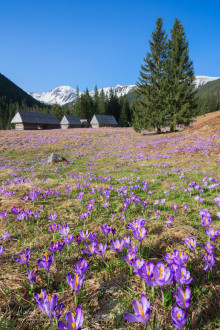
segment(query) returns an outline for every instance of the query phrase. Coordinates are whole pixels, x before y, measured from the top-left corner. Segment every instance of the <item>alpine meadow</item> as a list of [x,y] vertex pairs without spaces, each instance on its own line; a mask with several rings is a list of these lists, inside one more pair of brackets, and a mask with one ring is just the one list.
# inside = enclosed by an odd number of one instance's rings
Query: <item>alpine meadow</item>
[[[0,73],[0,330],[31,330],[51,329],[74,330],[87,329],[97,330],[129,329],[132,330],[150,329],[152,330],[189,329],[219,329],[220,266],[219,224],[220,225],[220,77],[195,76],[189,43],[181,20],[172,15],[157,18],[135,85],[98,88],[96,84],[94,90],[60,85],[52,90],[45,84],[55,79],[43,62],[34,57],[37,70],[45,70],[43,79],[48,92],[26,92]],[[70,72],[76,74],[78,65],[89,82],[92,72],[98,71],[93,57],[96,46],[99,52],[95,54],[101,67],[103,49],[109,41],[109,52],[113,42],[114,52],[111,59],[121,64],[115,68],[115,75],[122,64],[120,62],[120,51],[123,48],[122,35],[128,26],[120,26],[115,34],[111,15],[104,3],[73,4],[72,11],[66,10],[63,18],[63,8],[69,8],[69,2],[62,2],[59,13],[53,17],[55,4],[49,8],[46,1],[32,17],[25,11],[26,24],[24,39],[28,40],[29,57],[34,56],[36,49],[39,57],[43,56],[48,69],[62,76],[66,63]],[[98,34],[94,34],[93,25],[102,22],[101,42],[92,43],[92,36],[100,40]],[[42,34],[41,26],[35,25],[34,19],[40,19],[43,27],[45,17],[54,21],[47,21],[48,34]],[[36,36],[31,28],[41,31],[42,38],[34,49],[31,42]],[[90,65],[94,71],[87,71],[79,57],[91,56]],[[59,71],[53,62],[62,47],[62,65]],[[127,19],[130,26],[133,13],[128,17],[124,14],[115,21],[116,27]],[[109,58],[105,59],[106,76],[112,74]],[[86,38],[80,34],[87,22],[98,21],[86,26]],[[167,33],[163,24],[169,24],[172,17],[172,29]],[[48,63],[46,43],[52,43]],[[127,0],[126,14],[134,4]],[[74,51],[72,50],[69,36],[74,36]],[[73,59],[68,57],[69,52],[77,63],[72,72]],[[140,30],[141,18],[133,22]],[[37,71],[33,68],[32,79],[37,79]],[[79,26],[77,30],[71,25],[73,19]],[[119,13],[123,1],[116,2]],[[197,8],[194,20],[198,19],[200,7]],[[135,36],[128,29],[129,41]],[[144,9],[151,12],[154,3]],[[88,48],[80,48],[81,40]],[[137,1],[136,7],[141,7],[142,1]],[[110,28],[104,24],[110,18]],[[24,15],[19,18],[22,27]],[[190,40],[194,38],[191,28]],[[132,59],[133,43],[130,49]]]

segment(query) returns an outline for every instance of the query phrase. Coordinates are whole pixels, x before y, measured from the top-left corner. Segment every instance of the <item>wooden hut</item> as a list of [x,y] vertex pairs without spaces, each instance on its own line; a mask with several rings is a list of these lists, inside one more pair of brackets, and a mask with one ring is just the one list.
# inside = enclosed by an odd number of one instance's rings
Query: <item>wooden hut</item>
[[87,119],[80,119],[82,129],[83,128],[88,128],[89,127],[89,123],[88,123]]
[[93,128],[104,127],[117,127],[118,125],[118,124],[114,116],[110,115],[107,115],[95,114],[92,119],[90,123],[90,124]]
[[48,129],[55,129],[60,127],[59,121],[58,120],[55,115],[51,114],[34,112],[30,112],[22,110],[19,110],[14,117],[11,122],[11,123],[15,124],[15,129],[18,130],[27,130]]
[[80,128],[81,126],[81,122],[77,116],[71,115],[64,115],[64,116],[60,124],[62,129],[75,128]]

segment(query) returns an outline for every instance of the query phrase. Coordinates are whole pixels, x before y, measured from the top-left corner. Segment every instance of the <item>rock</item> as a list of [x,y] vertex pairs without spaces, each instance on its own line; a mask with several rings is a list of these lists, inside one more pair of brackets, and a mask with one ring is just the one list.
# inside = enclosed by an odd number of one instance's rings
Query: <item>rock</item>
[[53,153],[48,157],[48,161],[46,162],[50,163],[54,163],[63,161],[68,162],[63,156],[57,153]]

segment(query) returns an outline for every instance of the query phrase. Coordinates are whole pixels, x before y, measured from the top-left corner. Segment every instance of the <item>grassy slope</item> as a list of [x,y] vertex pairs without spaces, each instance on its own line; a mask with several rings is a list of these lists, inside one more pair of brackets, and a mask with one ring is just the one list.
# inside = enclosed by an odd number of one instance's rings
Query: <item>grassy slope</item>
[[[17,185],[4,186],[8,190],[16,193],[8,198],[0,193],[0,211],[8,210],[8,222],[0,217],[1,233],[7,232],[15,239],[1,243],[7,250],[0,256],[1,264],[0,303],[2,328],[19,329],[49,329],[47,316],[39,310],[29,289],[25,267],[13,261],[11,257],[18,257],[20,251],[24,251],[28,246],[31,250],[30,269],[36,267],[38,258],[42,258],[53,238],[48,229],[50,212],[58,214],[57,222],[68,224],[74,237],[84,226],[77,215],[85,211],[90,198],[95,198],[95,207],[90,217],[85,223],[85,228],[91,231],[99,230],[100,224],[112,223],[116,230],[115,238],[122,238],[124,234],[132,236],[131,232],[120,218],[121,213],[125,213],[126,224],[141,216],[147,219],[146,226],[148,234],[143,243],[143,250],[137,252],[137,257],[156,263],[168,252],[172,252],[176,248],[190,255],[187,267],[194,280],[190,285],[192,292],[192,302],[189,312],[189,328],[214,329],[219,327],[218,310],[219,280],[219,236],[215,244],[216,264],[213,269],[213,276],[208,279],[207,272],[203,273],[204,263],[200,256],[206,251],[201,247],[207,240],[198,212],[201,207],[207,207],[212,215],[214,228],[218,228],[220,222],[216,215],[218,208],[212,199],[220,194],[218,189],[207,190],[200,196],[205,198],[204,203],[198,203],[193,199],[199,192],[194,190],[191,195],[183,193],[182,188],[193,180],[202,184],[202,178],[206,176],[220,179],[218,157],[220,150],[219,141],[219,113],[199,117],[196,124],[182,132],[163,135],[143,136],[135,133],[130,129],[76,129],[64,131],[21,132],[9,131],[0,133],[0,151],[1,181],[6,183],[8,179],[23,175],[32,181]],[[164,290],[168,301],[163,305],[159,288],[155,288],[154,293],[148,285],[145,292],[139,275],[130,275],[129,267],[123,259],[108,248],[105,257],[105,265],[97,254],[97,259],[78,252],[73,242],[68,253],[66,246],[61,253],[56,255],[50,273],[50,282],[48,286],[46,273],[42,268],[32,291],[39,292],[44,287],[48,294],[57,294],[60,302],[64,304],[62,321],[66,312],[75,310],[75,305],[71,290],[66,281],[67,271],[74,275],[73,265],[83,256],[90,264],[83,287],[80,304],[85,315],[85,325],[90,329],[128,329],[129,325],[123,318],[123,313],[132,311],[132,301],[143,293],[151,300],[152,312],[151,325],[155,316],[158,328],[164,325],[166,329],[172,329],[170,311],[175,302],[168,285]],[[89,192],[91,187],[117,188],[138,184],[142,187],[141,180],[148,181],[148,190],[155,191],[151,197],[142,188],[135,190],[128,189],[128,198],[132,192],[141,199],[146,199],[150,204],[145,208],[132,202],[126,213],[121,210],[124,197],[118,197],[116,190],[110,194],[109,207],[106,211],[102,205],[106,200],[104,196],[97,192],[93,195]],[[40,196],[34,204],[30,201],[24,202],[21,197],[29,193],[33,185],[37,188],[42,187],[42,193],[47,189],[60,189],[61,197],[51,196],[44,201]],[[41,211],[38,225],[31,217],[30,223],[17,221],[10,210],[14,205],[22,208]],[[47,165],[46,160],[48,155],[53,151],[60,152],[75,163],[69,164]],[[198,246],[196,255],[186,249],[182,240],[188,237],[197,237]],[[160,205],[161,213],[160,219],[148,220],[155,216],[156,206],[153,201],[163,198],[167,200],[165,206]],[[92,177],[90,188],[78,190],[75,183],[85,184]],[[168,229],[165,222],[167,215],[173,215],[174,225]],[[85,174],[85,179],[70,178],[72,174]],[[185,182],[180,180],[178,167],[185,173]],[[74,189],[67,195],[65,185],[69,184]],[[111,181],[100,182],[102,177],[112,176]],[[77,198],[79,191],[85,192],[82,201]],[[173,203],[179,204],[176,212],[171,207]],[[100,232],[98,241],[105,242],[104,237]],[[189,205],[189,212],[184,212],[184,204]],[[141,325],[135,324],[135,329],[144,329]],[[176,188],[173,193],[169,188],[174,184]],[[111,211],[117,213],[112,221]],[[136,239],[131,239],[135,244],[139,245]],[[60,239],[57,232],[54,239]],[[168,195],[163,194],[165,190],[169,191]],[[139,176],[139,182],[134,183]],[[129,328],[134,329],[133,324]]]

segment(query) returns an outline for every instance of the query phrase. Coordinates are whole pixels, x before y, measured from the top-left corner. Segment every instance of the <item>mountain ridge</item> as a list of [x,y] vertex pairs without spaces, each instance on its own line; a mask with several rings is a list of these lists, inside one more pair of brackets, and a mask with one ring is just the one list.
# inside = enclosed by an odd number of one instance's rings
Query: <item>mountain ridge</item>
[[[70,86],[64,86],[66,85],[62,86],[59,86],[53,89],[48,92],[30,92],[29,94],[34,98],[37,100],[46,104],[58,104],[62,106],[68,103],[74,102],[77,96],[77,90]],[[98,89],[99,94],[102,89],[107,96],[109,96],[110,90],[111,88],[115,94],[119,97],[119,96],[123,96],[135,90],[136,89],[136,85],[128,85],[122,86],[118,84],[110,87],[106,87]],[[195,83],[196,88],[200,87],[208,82],[213,81],[220,78],[220,77],[198,76],[196,76]],[[95,90],[90,90],[92,91],[89,91],[90,96],[94,97]],[[83,94],[83,92],[79,91],[79,95]]]

